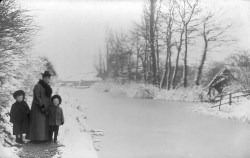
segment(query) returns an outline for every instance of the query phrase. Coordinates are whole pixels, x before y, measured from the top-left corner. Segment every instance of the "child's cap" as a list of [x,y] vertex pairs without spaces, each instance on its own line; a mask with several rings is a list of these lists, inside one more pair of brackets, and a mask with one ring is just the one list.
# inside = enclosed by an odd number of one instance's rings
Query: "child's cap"
[[22,90],[18,90],[13,93],[13,97],[16,99],[17,96],[21,96],[22,95],[25,99],[25,92]]
[[54,99],[57,98],[58,98],[59,102],[59,106],[60,105],[62,100],[60,96],[58,95],[53,95],[51,99],[51,101],[52,103]]

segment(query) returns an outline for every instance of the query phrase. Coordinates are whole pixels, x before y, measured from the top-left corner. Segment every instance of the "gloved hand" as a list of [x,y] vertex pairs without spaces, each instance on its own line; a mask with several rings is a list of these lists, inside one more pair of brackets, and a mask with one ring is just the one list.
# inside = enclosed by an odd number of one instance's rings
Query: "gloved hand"
[[46,112],[45,105],[42,105],[40,108],[42,113],[45,113]]

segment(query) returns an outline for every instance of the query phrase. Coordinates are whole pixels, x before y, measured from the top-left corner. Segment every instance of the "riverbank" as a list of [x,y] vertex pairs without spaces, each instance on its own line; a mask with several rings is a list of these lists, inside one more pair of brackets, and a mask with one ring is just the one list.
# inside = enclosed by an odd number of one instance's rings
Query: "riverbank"
[[122,94],[134,98],[148,98],[162,100],[171,101],[175,101],[194,102],[194,106],[189,110],[195,112],[202,115],[207,115],[217,117],[234,120],[239,120],[243,122],[250,123],[250,105],[250,100],[246,97],[239,100],[231,105],[222,105],[220,112],[218,108],[211,108],[214,104],[205,102],[207,99],[206,93],[202,89],[201,87],[185,88],[180,88],[176,90],[160,90],[152,85],[145,84],[141,83],[123,84],[119,84],[112,82],[96,82],[91,88],[97,91],[114,93],[117,94]]
[[[50,157],[55,158],[59,157],[64,158],[77,158],[81,157],[94,158],[98,157],[95,149],[93,143],[92,137],[90,132],[87,128],[87,118],[85,113],[85,109],[83,107],[81,102],[80,102],[72,96],[69,90],[65,90],[62,88],[57,90],[57,94],[61,95],[63,101],[61,105],[60,105],[63,109],[65,120],[65,124],[60,127],[58,138],[58,144],[52,143],[29,143],[26,139],[27,144],[19,145],[14,142],[14,138],[12,134],[2,139],[9,141],[7,144],[0,144],[0,148],[1,158],[19,158],[17,157],[26,158],[32,158],[37,157],[42,158],[46,158]],[[10,122],[8,123],[9,118],[8,115],[4,118],[6,122],[2,127],[10,133],[12,131]],[[29,101],[32,99],[28,99],[28,104],[31,105]]]
[[204,93],[201,87],[185,88],[180,88],[176,90],[167,90],[163,89],[161,90],[157,87],[150,84],[139,83],[123,84],[119,84],[115,82],[96,82],[95,84],[91,86],[91,88],[97,91],[114,93],[115,94],[123,94],[129,97],[134,98],[148,98],[161,100],[176,101],[184,101],[197,102],[201,102],[207,99],[205,91]]
[[246,123],[250,124],[250,102],[249,98],[246,97],[239,100],[231,105],[228,104],[222,105],[220,110],[219,111],[219,107],[210,108],[214,105],[218,105],[217,104],[207,103],[202,103],[194,105],[192,109],[191,107],[191,111],[196,112],[202,115],[205,115],[218,117],[226,119],[235,120],[239,120],[245,123]]

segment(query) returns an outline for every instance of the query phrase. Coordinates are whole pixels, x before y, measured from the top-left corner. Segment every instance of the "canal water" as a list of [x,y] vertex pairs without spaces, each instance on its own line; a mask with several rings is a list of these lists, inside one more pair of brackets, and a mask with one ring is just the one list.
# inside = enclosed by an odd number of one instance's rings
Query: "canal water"
[[199,115],[196,113],[190,112],[189,107],[193,106],[193,103],[175,102],[163,101],[147,99],[139,99],[129,98],[125,96],[101,92],[96,92],[90,89],[73,89],[70,94],[82,102],[84,107],[87,107],[88,125],[90,129],[100,129],[104,131],[104,136],[97,138],[102,140],[98,144],[101,149],[98,153],[100,158],[250,158],[250,126],[241,122],[205,116]]

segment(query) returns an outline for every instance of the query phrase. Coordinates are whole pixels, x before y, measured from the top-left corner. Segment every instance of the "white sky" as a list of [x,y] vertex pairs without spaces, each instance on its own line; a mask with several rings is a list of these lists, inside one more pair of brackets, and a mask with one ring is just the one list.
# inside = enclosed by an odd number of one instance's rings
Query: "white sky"
[[[43,27],[36,39],[35,52],[46,55],[52,61],[59,76],[71,75],[73,74],[94,71],[93,67],[95,54],[99,53],[103,46],[107,27],[119,30],[120,29],[126,30],[131,26],[131,22],[139,21],[142,13],[143,1],[137,0],[114,0],[112,1],[98,0],[20,0],[22,5],[26,8],[31,9],[36,15],[36,20],[37,24]],[[246,0],[207,0],[208,5],[223,11],[223,16],[237,26],[234,32],[231,33],[239,39],[236,47],[246,48],[250,49],[250,1]],[[221,58],[225,56],[224,54],[216,54],[211,53],[210,58],[216,57],[217,58]],[[195,60],[200,55],[193,55]]]

